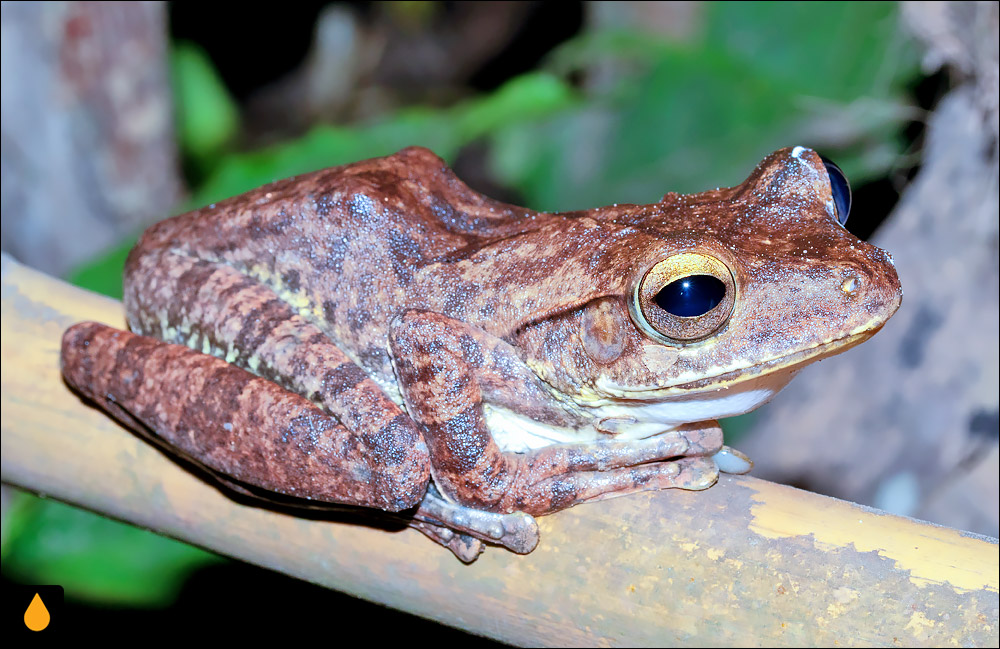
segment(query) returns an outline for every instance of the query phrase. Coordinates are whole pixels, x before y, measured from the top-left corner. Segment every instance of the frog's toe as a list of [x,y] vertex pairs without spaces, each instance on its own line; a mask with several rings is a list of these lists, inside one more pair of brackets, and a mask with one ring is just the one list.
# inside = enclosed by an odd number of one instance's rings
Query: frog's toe
[[466,564],[474,562],[485,549],[483,542],[475,538],[465,534],[457,534],[447,546],[459,560]]
[[723,446],[712,458],[720,471],[724,473],[735,474],[744,474],[749,472],[753,467],[753,462],[744,454],[737,450],[727,446]]
[[723,432],[718,425],[713,422],[709,426],[702,423],[686,424],[677,428],[675,432],[686,440],[688,449],[683,455],[692,456],[712,456],[723,448]]
[[673,479],[672,487],[688,490],[703,490],[712,486],[718,481],[719,469],[712,457],[692,457],[679,459],[673,462],[678,468],[678,473]]
[[528,514],[518,512],[502,516],[500,523],[503,529],[502,537],[496,538],[496,542],[519,554],[528,554],[537,546],[539,539],[538,527],[534,517]]
[[437,543],[446,547],[460,560],[466,564],[474,562],[484,550],[484,544],[480,540],[466,534],[457,533],[453,530],[424,521],[414,520],[410,522],[410,526],[418,530]]

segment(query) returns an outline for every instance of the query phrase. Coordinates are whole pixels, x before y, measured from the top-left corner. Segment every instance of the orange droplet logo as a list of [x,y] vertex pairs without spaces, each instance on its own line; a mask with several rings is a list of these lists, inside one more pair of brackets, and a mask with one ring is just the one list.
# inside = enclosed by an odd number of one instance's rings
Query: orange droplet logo
[[40,631],[46,628],[50,622],[50,614],[43,602],[38,593],[36,593],[24,614],[24,623],[31,631]]

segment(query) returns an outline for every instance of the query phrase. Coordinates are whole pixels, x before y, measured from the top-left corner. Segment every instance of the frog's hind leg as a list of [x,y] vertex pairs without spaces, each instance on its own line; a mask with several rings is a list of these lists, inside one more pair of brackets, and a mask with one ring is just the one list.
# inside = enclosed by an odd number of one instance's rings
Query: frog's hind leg
[[[380,494],[380,484],[370,476],[380,471],[355,435],[309,400],[219,359],[184,347],[93,323],[80,323],[70,328],[63,336],[62,353],[63,373],[68,383],[97,403],[127,427],[161,447],[165,442],[175,452],[203,467],[226,488],[253,499],[262,497],[246,488],[243,483],[299,498],[387,509],[400,509],[386,502],[398,503],[399,493]],[[475,560],[482,551],[482,542],[468,535],[414,518],[408,523],[467,563]],[[411,478],[414,484],[426,484],[426,469]]]
[[[204,447],[189,453],[200,461],[205,453],[240,455],[240,444],[252,449],[240,464],[249,467],[236,479],[282,493],[398,511],[416,506],[425,492],[429,474],[426,446],[414,424],[357,365],[338,349],[322,332],[298,315],[270,289],[233,268],[163,250],[130,260],[125,297],[133,330],[170,342],[184,343],[197,352],[120,332],[103,334],[92,328],[70,330],[64,342],[64,373],[70,383],[113,410],[122,407],[163,438],[180,447],[187,437]],[[281,473],[280,464],[295,447],[310,455],[310,463],[285,471],[286,482],[275,482],[264,476]],[[103,356],[94,351],[98,339],[108,348]],[[98,388],[105,379],[117,383]]]
[[406,483],[399,488],[372,477],[378,469],[371,453],[349,430],[311,401],[217,358],[175,345],[93,323],[80,323],[64,333],[62,349],[63,373],[68,383],[100,405],[127,426],[141,433],[152,432],[184,455],[218,473],[261,488],[299,498],[397,510],[413,506],[422,498],[426,469],[420,466],[410,478],[422,488],[416,493]]

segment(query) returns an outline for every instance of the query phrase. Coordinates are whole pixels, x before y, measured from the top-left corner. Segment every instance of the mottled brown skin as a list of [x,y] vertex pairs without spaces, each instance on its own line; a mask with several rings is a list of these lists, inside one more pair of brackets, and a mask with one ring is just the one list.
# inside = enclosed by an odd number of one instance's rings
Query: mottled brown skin
[[[409,512],[411,524],[470,561],[480,552],[479,538],[527,553],[538,540],[533,518],[583,502],[648,489],[709,487],[719,474],[712,456],[723,446],[715,417],[676,419],[653,435],[633,426],[650,424],[645,404],[712,398],[763,376],[791,373],[803,364],[860,342],[874,333],[897,308],[902,292],[887,254],[854,238],[836,222],[827,174],[817,154],[804,148],[773,153],[738,187],[685,196],[670,194],[654,205],[622,205],[562,214],[539,213],[493,201],[468,189],[431,151],[413,147],[389,156],[280,181],[226,201],[158,223],[145,233],[125,265],[125,305],[134,335],[90,323],[74,326],[63,337],[63,370],[68,382],[131,427],[150,431],[226,479],[302,498]],[[698,340],[674,340],[650,329],[629,305],[652,267],[676,254],[694,252],[718,260],[732,273],[733,310],[722,326]],[[502,448],[495,436],[511,415],[574,442]]]
[[[237,480],[274,491],[308,499],[330,500],[330,493],[337,493],[337,502],[378,507],[395,512],[421,500],[428,476],[426,454],[413,453],[413,461],[404,465],[395,454],[350,431],[309,400],[214,357],[93,323],[84,323],[71,328],[64,341],[63,362],[67,379],[93,400],[108,399],[101,404],[125,425],[160,431],[184,455]],[[261,428],[281,431],[281,435],[254,435]],[[409,442],[413,448],[421,444],[418,434]],[[387,465],[396,470],[380,470]]]

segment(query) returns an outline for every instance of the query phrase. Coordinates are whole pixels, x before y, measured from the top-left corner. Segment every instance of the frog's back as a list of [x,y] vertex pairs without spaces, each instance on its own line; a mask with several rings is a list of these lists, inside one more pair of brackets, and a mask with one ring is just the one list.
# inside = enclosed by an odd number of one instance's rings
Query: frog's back
[[371,371],[388,371],[384,351],[387,321],[403,308],[435,308],[437,296],[427,294],[416,280],[426,268],[458,262],[490,242],[536,228],[545,219],[530,210],[497,202],[467,188],[435,153],[412,146],[393,155],[324,170],[272,183],[247,193],[162,222],[150,228],[133,251],[126,268],[126,295],[141,258],[166,251],[232,267],[270,287],[285,301],[296,306]]
[[152,247],[180,244],[201,256],[222,255],[236,249],[265,249],[269,246],[308,249],[340,234],[360,242],[369,235],[368,248],[377,248],[381,240],[406,249],[405,238],[423,259],[443,255],[486,240],[505,237],[531,228],[532,211],[490,199],[468,188],[435,153],[421,147],[410,147],[388,156],[330,168],[274,182],[246,193],[157,224],[148,230],[139,246]]

